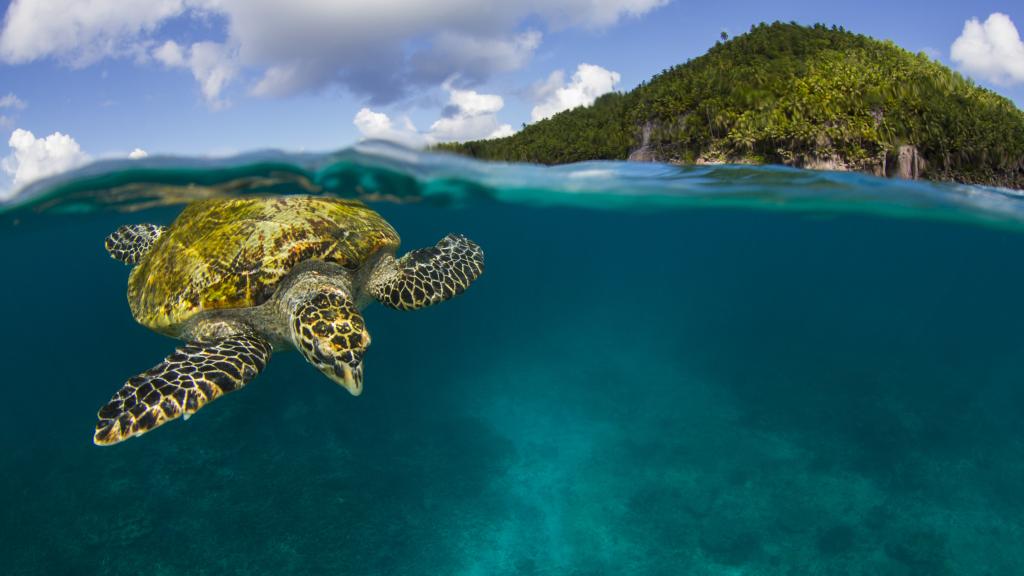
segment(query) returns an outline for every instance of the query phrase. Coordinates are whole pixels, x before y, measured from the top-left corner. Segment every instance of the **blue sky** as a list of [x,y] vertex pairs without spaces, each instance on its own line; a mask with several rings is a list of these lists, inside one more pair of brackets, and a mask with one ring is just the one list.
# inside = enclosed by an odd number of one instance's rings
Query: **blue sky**
[[[328,150],[344,147],[367,135],[388,135],[414,143],[503,135],[536,118],[535,108],[550,113],[611,89],[628,90],[660,70],[704,53],[724,30],[735,36],[759,22],[776,20],[834,24],[928,54],[1024,106],[1024,44],[1011,33],[1014,22],[1024,27],[1024,4],[1017,2],[845,2],[798,1],[686,2],[678,0],[554,0],[517,2],[378,0],[374,3],[327,0],[26,0],[3,3],[4,26],[0,35],[0,135],[20,149],[20,156],[0,142],[0,190],[10,187],[20,167],[20,183],[54,166],[65,167],[93,158],[124,156],[137,148],[152,154],[223,154],[268,147],[296,150]],[[968,48],[955,60],[950,51],[970,19],[977,19]],[[67,138],[43,140],[57,131]]]

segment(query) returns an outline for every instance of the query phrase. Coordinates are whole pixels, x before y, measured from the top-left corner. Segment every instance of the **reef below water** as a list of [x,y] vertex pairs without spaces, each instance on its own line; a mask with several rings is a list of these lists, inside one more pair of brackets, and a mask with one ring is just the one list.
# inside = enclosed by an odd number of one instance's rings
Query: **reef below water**
[[[100,164],[29,188],[0,208],[5,315],[0,360],[5,398],[0,434],[0,528],[5,574],[376,574],[1015,575],[1024,573],[1024,309],[1021,305],[1024,203],[1006,190],[878,179],[863,175],[748,166],[690,167],[597,162],[553,168],[492,164],[367,144],[327,156],[263,153],[223,160],[160,158]],[[354,398],[292,352],[276,353],[261,377],[196,414],[110,448],[91,444],[96,412],[127,378],[156,364],[178,344],[134,323],[125,300],[127,269],[104,253],[103,238],[123,223],[172,223],[183,202],[204,197],[262,193],[331,194],[364,199],[399,230],[404,251],[432,244],[450,231],[465,234],[486,249],[487,271],[463,296],[420,312],[397,312],[375,304],[363,311],[374,341],[365,359],[365,392]]]

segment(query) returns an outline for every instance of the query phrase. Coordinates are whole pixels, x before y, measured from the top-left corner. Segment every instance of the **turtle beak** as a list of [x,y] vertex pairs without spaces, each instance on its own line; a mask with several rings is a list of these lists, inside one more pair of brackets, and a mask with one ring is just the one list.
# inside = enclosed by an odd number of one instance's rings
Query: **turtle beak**
[[362,362],[355,368],[343,363],[335,367],[335,377],[331,379],[336,382],[349,391],[351,395],[356,396],[361,395],[363,387],[363,367]]

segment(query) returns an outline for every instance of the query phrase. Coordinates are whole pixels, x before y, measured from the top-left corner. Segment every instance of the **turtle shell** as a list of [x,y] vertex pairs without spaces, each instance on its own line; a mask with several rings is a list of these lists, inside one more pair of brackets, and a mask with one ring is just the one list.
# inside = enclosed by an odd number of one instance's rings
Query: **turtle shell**
[[395,252],[399,243],[399,235],[381,216],[360,202],[324,197],[284,196],[201,200],[189,205],[160,237],[131,273],[128,286],[128,300],[133,314],[140,323],[158,331],[169,331],[203,311],[258,306],[272,297],[279,283],[300,262],[311,259],[335,263],[354,271],[371,256],[381,250]]

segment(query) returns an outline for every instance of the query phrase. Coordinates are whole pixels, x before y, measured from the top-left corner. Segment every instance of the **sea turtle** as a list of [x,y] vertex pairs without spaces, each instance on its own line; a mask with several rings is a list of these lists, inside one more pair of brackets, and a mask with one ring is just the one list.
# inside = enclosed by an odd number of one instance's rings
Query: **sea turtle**
[[123,226],[106,238],[105,247],[113,258],[134,266],[128,279],[128,302],[135,320],[150,329],[188,342],[153,368],[129,379],[99,412],[93,442],[107,446],[144,433],[182,415],[186,418],[214,399],[244,386],[262,371],[273,351],[295,347],[313,366],[357,396],[363,388],[363,356],[371,340],[360,312],[373,298],[392,308],[411,311],[460,295],[484,270],[483,250],[464,236],[449,234],[432,247],[415,250],[395,259],[400,236],[381,216],[359,201],[297,195],[291,196],[207,199],[189,204],[169,227],[146,224]]

